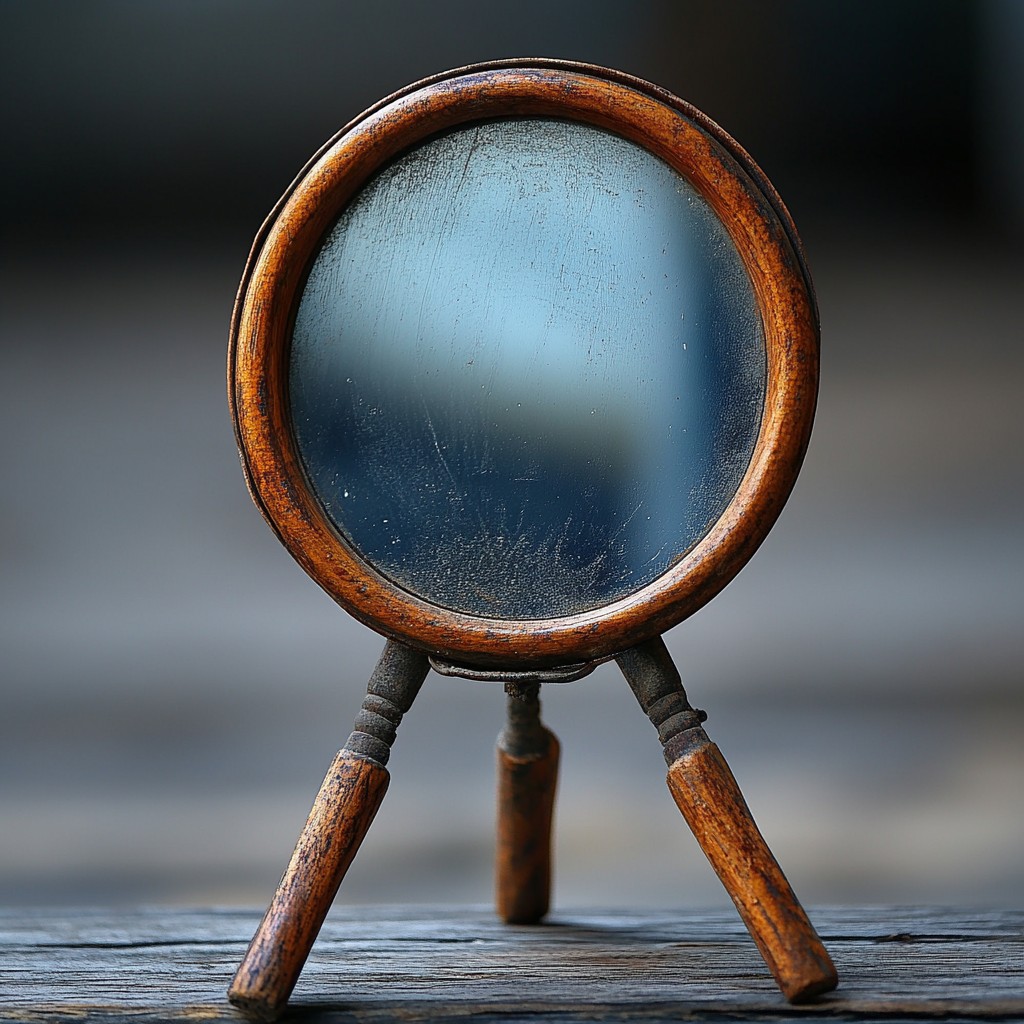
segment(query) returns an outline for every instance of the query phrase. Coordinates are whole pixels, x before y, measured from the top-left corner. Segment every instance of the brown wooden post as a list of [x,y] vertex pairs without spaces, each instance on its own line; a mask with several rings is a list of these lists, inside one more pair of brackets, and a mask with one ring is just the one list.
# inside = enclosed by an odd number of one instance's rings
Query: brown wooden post
[[399,723],[418,692],[429,668],[426,657],[396,643],[388,643],[375,669],[353,731],[343,749],[336,756],[318,794],[277,891],[235,975],[227,994],[231,1002],[248,1015],[264,1020],[274,1020],[285,1007],[346,872],[370,826],[387,789],[390,776],[385,766]]
[[706,715],[690,707],[677,672],[663,641],[658,637],[616,658],[633,691],[658,730],[669,766],[667,781],[672,795],[711,864],[729,894],[784,996],[791,1002],[802,1002],[835,988],[838,981],[835,967],[782,871],[760,833],[725,760],[700,726]]
[[533,924],[544,918],[550,905],[552,824],[560,749],[557,738],[540,723],[539,683],[526,684],[508,683],[508,724],[497,740],[498,805],[496,855],[496,910],[502,919],[509,924]]

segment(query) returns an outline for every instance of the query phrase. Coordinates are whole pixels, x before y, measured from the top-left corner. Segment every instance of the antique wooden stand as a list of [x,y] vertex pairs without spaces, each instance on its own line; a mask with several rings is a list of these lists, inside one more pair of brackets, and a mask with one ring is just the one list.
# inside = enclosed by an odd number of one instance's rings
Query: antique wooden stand
[[[316,156],[279,204],[256,240],[235,307],[229,370],[231,403],[244,466],[254,499],[272,527],[307,572],[344,608],[389,639],[350,735],[327,774],[283,878],[229,990],[230,1001],[251,1015],[271,1019],[284,1008],[333,899],[387,789],[390,747],[430,668],[451,675],[505,682],[509,721],[498,742],[497,910],[506,922],[537,923],[549,907],[551,821],[559,754],[558,740],[540,723],[540,684],[579,678],[603,661],[615,659],[663,744],[672,796],[733,901],[784,996],[795,1003],[835,988],[837,972],[753,820],[729,767],[702,727],[705,715],[691,707],[661,636],[719,592],[745,564],[773,524],[792,489],[809,436],[816,394],[818,334],[814,296],[794,227],[773,188],[743,150],[705,115],[662,90],[617,72],[557,61],[521,60],[454,70],[389,97],[350,124]],[[545,615],[495,616],[449,606],[396,581],[365,557],[328,512],[309,480],[290,415],[289,362],[291,336],[310,267],[340,215],[374,173],[418,143],[471,124],[518,118],[553,119],[592,126],[643,147],[687,181],[724,225],[749,277],[764,339],[765,384],[756,444],[742,479],[718,519],[656,578],[600,607]]]
[[[835,988],[838,979],[832,961],[757,827],[725,759],[703,730],[704,713],[691,707],[663,641],[659,637],[615,658],[632,690],[658,732],[668,766],[667,783],[675,801],[735,905],[783,994],[792,1002],[802,1002]],[[235,1005],[259,1018],[272,1019],[284,1008],[341,883],[381,803],[390,779],[386,766],[399,723],[411,705],[430,667],[426,656],[391,641],[377,664],[352,733],[330,767],[277,891],[232,982],[228,996]],[[533,924],[544,918],[550,903],[551,827],[559,754],[558,740],[541,724],[537,681],[506,683],[509,696],[508,723],[498,742],[498,827],[496,861],[496,901],[498,914],[508,923]]]

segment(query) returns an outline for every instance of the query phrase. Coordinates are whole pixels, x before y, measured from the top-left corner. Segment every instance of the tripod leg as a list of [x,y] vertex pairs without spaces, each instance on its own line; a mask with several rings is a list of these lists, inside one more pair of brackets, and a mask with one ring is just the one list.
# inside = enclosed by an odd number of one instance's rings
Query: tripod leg
[[551,830],[558,771],[559,745],[556,737],[540,722],[539,683],[507,683],[508,711],[507,725],[497,741],[498,809],[496,856],[496,903],[498,915],[508,924],[532,924],[543,918],[549,908],[551,869]]
[[250,1016],[272,1021],[284,1008],[341,883],[377,811],[390,781],[386,766],[398,724],[411,705],[429,669],[426,657],[390,641],[376,666],[350,738],[336,756],[318,794],[277,891],[228,990],[229,1000]]
[[669,767],[667,780],[672,796],[729,894],[783,994],[791,1002],[805,1001],[837,987],[835,967],[754,821],[726,761],[700,725],[705,716],[691,708],[664,642],[658,637],[616,658],[637,698],[659,732]]

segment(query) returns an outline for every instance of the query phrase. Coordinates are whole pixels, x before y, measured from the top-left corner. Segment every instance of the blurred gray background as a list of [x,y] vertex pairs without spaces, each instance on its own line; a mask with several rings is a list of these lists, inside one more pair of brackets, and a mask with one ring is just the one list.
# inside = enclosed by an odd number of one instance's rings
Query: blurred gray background
[[[261,521],[245,492],[225,403],[224,354],[233,294],[257,226],[309,155],[342,124],[380,96],[442,68],[503,56],[548,55],[613,65],[671,88],[718,120],[756,157],[787,201],[806,243],[823,317],[823,372],[819,416],[804,472],[779,526],[723,595],[667,636],[695,704],[710,711],[708,729],[728,757],[767,838],[805,901],[1024,903],[1024,573],[1021,283],[1024,279],[1024,5],[1013,1],[521,2],[515,5],[172,0],[141,3],[5,0],[0,6],[0,74],[4,104],[0,540],[0,900],[10,903],[89,901],[267,902],[327,764],[347,734],[382,641],[343,613],[305,577]],[[564,906],[712,905],[725,897],[666,793],[657,738],[614,668],[544,692],[546,719],[564,742],[557,830],[556,902]],[[347,901],[486,902],[491,894],[493,743],[504,715],[501,688],[432,676],[398,735],[390,793],[342,892]]]

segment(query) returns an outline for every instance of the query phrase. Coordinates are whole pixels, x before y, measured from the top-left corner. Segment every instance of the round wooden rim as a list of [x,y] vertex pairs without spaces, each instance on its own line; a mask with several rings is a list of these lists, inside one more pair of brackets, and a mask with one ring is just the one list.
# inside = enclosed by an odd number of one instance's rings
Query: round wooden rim
[[[457,663],[511,668],[604,659],[665,631],[704,605],[738,573],[773,526],[794,484],[809,436],[817,392],[818,326],[813,291],[792,222],[767,179],[737,143],[695,108],[651,85],[613,71],[565,62],[520,60],[459,69],[415,85],[382,101],[349,125],[315,156],[279,203],[258,236],[236,302],[229,358],[229,392],[242,460],[253,498],[278,536],[311,577],[354,616],[382,634]],[[327,231],[355,192],[388,160],[433,134],[468,122],[500,117],[556,117],[590,123],[638,143],[683,174],[712,207],[733,238],[750,277],[762,317],[767,353],[767,389],[761,426],[751,462],[731,503],[706,536],[659,578],[626,598],[574,616],[526,621],[482,618],[430,604],[384,577],[358,555],[325,516],[301,466],[288,416],[288,351],[295,312],[309,268]]]

